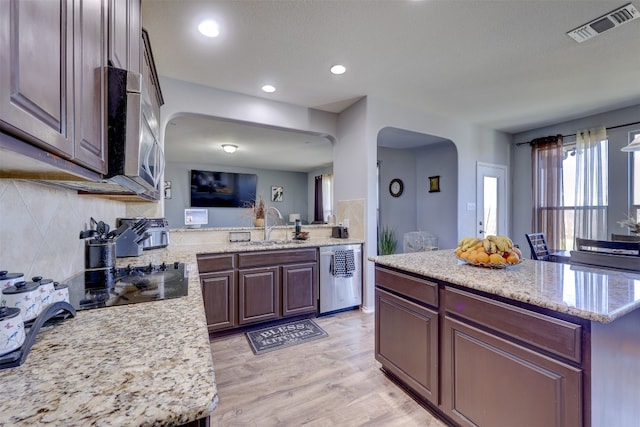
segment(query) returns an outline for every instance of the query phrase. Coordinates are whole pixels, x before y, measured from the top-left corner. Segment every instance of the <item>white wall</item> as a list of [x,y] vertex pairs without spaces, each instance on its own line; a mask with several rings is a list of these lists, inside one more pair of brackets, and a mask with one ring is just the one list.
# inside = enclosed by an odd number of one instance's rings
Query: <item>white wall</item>
[[[395,229],[398,242],[397,253],[403,252],[403,233],[414,231],[425,231],[437,237],[439,248],[454,248],[458,240],[457,234],[458,172],[457,153],[455,145],[449,141],[412,149],[395,149],[378,147],[378,160],[380,164],[380,224],[389,226]],[[389,182],[395,178],[401,178],[404,183],[404,193],[398,198],[391,196],[388,190]],[[429,176],[440,176],[440,192],[429,193]]]
[[[628,203],[630,167],[629,155],[619,150],[628,143],[628,132],[640,129],[640,124],[607,130],[609,145],[609,190],[608,233],[627,233],[615,222],[624,219],[628,211]],[[513,208],[512,223],[512,240],[523,248],[528,254],[528,245],[523,234],[539,230],[532,230],[531,149],[528,144],[512,148],[513,179],[512,184],[512,204]],[[538,137],[560,134],[565,135],[570,135],[584,129],[599,126],[612,127],[640,121],[640,105],[586,117],[514,135],[513,143],[526,142]],[[564,142],[575,142],[575,137],[567,137]]]
[[[416,159],[412,150],[404,149],[394,149],[382,147],[378,147],[377,152],[379,164],[379,222],[381,227],[388,227],[395,231],[396,238],[398,242],[396,253],[403,253],[403,237],[405,233],[418,230],[417,221],[417,191],[416,168]],[[396,178],[401,179],[404,185],[404,190],[400,197],[393,197],[389,191],[389,184],[391,180]]]
[[[416,204],[417,230],[429,232],[438,238],[438,248],[443,249],[452,249],[456,247],[459,239],[457,232],[458,221],[456,214],[458,210],[458,170],[457,153],[455,145],[450,142],[445,142],[427,146],[419,149],[413,150],[413,154],[416,160]],[[429,193],[429,176],[440,176],[440,192]]]

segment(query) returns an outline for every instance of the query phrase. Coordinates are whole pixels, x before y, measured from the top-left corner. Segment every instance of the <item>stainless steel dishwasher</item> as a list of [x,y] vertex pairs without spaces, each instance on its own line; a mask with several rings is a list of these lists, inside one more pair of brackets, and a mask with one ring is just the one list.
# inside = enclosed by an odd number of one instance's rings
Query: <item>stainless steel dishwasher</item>
[[320,269],[319,292],[319,313],[324,314],[356,307],[362,305],[362,247],[359,243],[352,245],[340,245],[320,247]]

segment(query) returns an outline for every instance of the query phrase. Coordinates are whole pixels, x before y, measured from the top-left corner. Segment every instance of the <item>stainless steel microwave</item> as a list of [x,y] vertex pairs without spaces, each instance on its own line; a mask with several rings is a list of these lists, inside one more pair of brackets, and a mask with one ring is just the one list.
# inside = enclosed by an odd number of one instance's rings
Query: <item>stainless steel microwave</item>
[[106,180],[122,186],[146,198],[157,199],[160,191],[160,186],[165,164],[164,154],[161,146],[158,141],[159,135],[159,120],[154,115],[152,106],[142,84],[142,78],[140,74],[113,67],[107,67],[108,95],[107,121],[108,127],[108,168]]

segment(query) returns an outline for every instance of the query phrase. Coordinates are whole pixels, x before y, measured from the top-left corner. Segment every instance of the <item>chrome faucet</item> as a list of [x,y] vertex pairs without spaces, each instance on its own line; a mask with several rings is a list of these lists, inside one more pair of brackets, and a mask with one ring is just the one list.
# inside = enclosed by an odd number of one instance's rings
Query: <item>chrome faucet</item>
[[270,234],[273,227],[277,224],[277,220],[272,226],[268,227],[268,219],[269,213],[272,209],[276,213],[277,213],[279,219],[283,219],[283,217],[279,210],[273,206],[265,207],[264,235],[264,240],[268,242]]

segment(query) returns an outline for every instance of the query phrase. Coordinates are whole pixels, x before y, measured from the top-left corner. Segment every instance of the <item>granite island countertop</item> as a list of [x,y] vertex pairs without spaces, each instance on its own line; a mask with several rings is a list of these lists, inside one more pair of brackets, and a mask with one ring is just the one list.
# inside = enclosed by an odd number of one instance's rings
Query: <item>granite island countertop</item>
[[640,308],[640,273],[524,259],[522,263],[502,269],[493,269],[469,265],[457,259],[451,249],[434,251],[370,257],[368,259],[380,265],[448,282],[453,284],[559,312],[602,323],[609,323],[635,310]]
[[[56,426],[175,426],[206,417],[214,410],[218,400],[211,352],[198,276],[195,261],[187,264],[189,279],[188,295],[180,298],[90,310],[78,311],[76,317],[41,329],[23,366],[0,371],[0,382],[3,390],[0,405],[0,425],[13,426],[51,425]],[[118,259],[118,265],[134,262],[129,259]],[[168,257],[162,261],[175,261]]]

